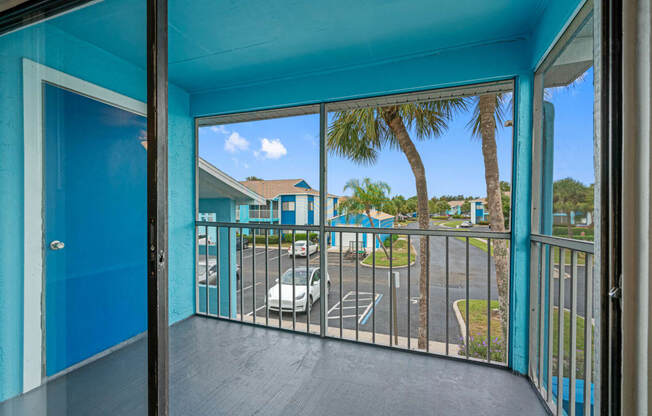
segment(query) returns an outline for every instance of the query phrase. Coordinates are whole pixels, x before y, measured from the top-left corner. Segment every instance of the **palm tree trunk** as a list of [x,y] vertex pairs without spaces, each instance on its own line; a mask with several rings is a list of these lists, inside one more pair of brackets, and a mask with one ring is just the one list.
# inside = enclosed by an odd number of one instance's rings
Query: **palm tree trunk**
[[[406,129],[403,121],[396,106],[382,108],[382,117],[395,135],[402,151],[405,155],[411,167],[415,180],[417,195],[417,208],[419,229],[429,229],[429,215],[427,186],[424,166],[420,156]],[[427,237],[423,236],[420,240],[420,254],[419,306],[418,349],[426,349],[428,317],[427,314],[428,309],[427,300],[427,275],[429,259],[429,254],[427,248]]]
[[[495,138],[496,127],[495,114],[497,102],[496,94],[486,94],[479,97],[482,145],[482,151],[484,160],[488,210],[490,223],[492,231],[505,231],[505,222],[502,210],[501,193],[499,181],[499,173],[497,157],[497,148]],[[495,239],[493,243],[493,257],[495,265],[499,302],[499,310],[502,327],[502,339],[505,343],[508,325],[509,252],[505,240]]]
[[[375,233],[375,237],[383,251],[389,262],[390,257],[389,253],[380,239],[379,235]],[[375,227],[371,215],[370,210],[366,210],[366,214],[370,222],[370,227]],[[375,248],[372,247],[372,248],[375,252]],[[390,237],[391,239],[391,234]]]
[[568,238],[573,238],[573,233],[572,229],[571,216],[572,215],[571,211],[568,211],[567,214],[567,232]]

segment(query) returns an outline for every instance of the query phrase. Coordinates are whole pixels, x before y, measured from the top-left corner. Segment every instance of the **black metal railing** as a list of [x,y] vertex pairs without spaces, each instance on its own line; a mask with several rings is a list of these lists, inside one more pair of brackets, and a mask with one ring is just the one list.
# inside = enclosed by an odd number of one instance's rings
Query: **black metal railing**
[[531,280],[530,359],[529,376],[554,415],[592,415],[594,369],[592,352],[594,345],[593,293],[593,278],[594,246],[592,242],[540,235],[531,235]]
[[[197,314],[205,315],[312,334],[382,345],[504,365],[507,357],[508,311],[507,300],[501,305],[499,297],[500,282],[509,282],[509,233],[441,228],[428,230],[401,228],[324,227],[320,236],[320,226],[308,225],[300,226],[211,222],[197,221],[196,225],[198,240],[198,270],[196,284]],[[327,284],[327,307],[324,314],[315,305],[322,301],[318,291],[321,284]],[[321,255],[326,255],[327,271],[323,274],[319,267]],[[320,237],[326,239],[327,253],[318,252]],[[421,263],[422,240],[426,261]],[[421,273],[421,264],[425,264],[425,273]]]

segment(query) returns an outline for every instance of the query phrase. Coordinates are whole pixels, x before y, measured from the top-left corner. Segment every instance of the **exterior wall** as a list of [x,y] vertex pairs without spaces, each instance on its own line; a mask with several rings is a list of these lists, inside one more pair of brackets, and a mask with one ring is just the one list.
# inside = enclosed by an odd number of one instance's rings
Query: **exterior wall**
[[[296,224],[296,199],[295,195],[282,195],[281,198],[280,208],[281,212],[281,224],[293,225]],[[295,210],[283,210],[283,202],[295,202]]]
[[308,201],[306,195],[295,195],[295,225],[306,225],[308,222]]
[[[0,306],[0,375],[0,401],[21,393],[22,389],[24,245],[23,231],[24,217],[24,183],[22,65],[23,57],[141,101],[146,102],[146,73],[144,69],[128,63],[89,43],[69,35],[46,22],[0,37],[0,74],[0,148],[0,188],[3,194],[3,214],[0,218]],[[170,83],[169,88],[169,239],[169,302],[170,324],[194,313],[194,272],[195,266],[194,219],[194,151],[193,122],[189,115],[190,98],[187,93]]]
[[[307,197],[307,224],[312,225],[316,224],[315,223],[315,215],[317,212],[317,218],[319,218],[318,204],[315,204],[315,200],[314,196],[310,195],[308,196]],[[312,208],[314,209],[310,209],[311,207],[311,202],[313,206]]]
[[[233,230],[230,237],[231,251],[231,271],[230,276],[228,267],[229,261],[228,250],[225,245],[229,239],[228,230],[224,229],[219,229],[219,235],[220,251],[219,255],[220,265],[220,311],[222,316],[228,316],[229,304],[229,296],[228,292],[229,282],[229,276],[231,281],[231,300],[232,318],[235,318],[235,309],[237,281],[236,279],[237,263],[236,236]],[[235,203],[232,199],[224,198],[218,198],[216,199],[199,199],[199,213],[212,215],[218,222],[235,222]],[[209,303],[213,308],[209,312],[215,314],[217,313],[217,291],[216,287],[209,287]],[[199,287],[198,308],[200,312],[205,312],[206,308],[206,289],[203,285]],[[200,244],[199,249],[200,260],[205,262],[206,246]],[[209,230],[209,238],[212,243],[217,241],[217,230]],[[209,246],[209,256],[215,256],[217,253],[217,245]]]
[[[340,226],[351,225],[363,227],[370,227],[371,225],[368,217],[364,214],[357,214],[355,215],[340,215],[330,220],[331,226]],[[373,227],[378,228],[393,228],[394,224],[394,217],[380,221],[377,219],[373,218]],[[373,238],[371,233],[366,233],[359,236],[363,248],[367,248],[371,246],[371,241]],[[338,233],[332,231],[331,236],[331,241],[334,245],[338,245]],[[389,234],[380,234],[379,236],[381,241],[384,242],[389,236]],[[380,249],[380,245],[376,239],[374,246]]]

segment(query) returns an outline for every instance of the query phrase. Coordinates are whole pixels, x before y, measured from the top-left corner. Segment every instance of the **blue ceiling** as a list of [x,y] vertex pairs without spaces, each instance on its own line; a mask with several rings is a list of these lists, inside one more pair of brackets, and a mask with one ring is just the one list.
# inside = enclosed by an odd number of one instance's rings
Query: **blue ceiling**
[[[191,93],[241,86],[268,80],[284,79],[313,73],[370,65],[431,54],[443,50],[500,41],[529,38],[547,5],[547,0],[327,0],[320,1],[284,0],[216,1],[212,0],[169,0],[169,79]],[[145,68],[145,0],[106,0],[50,21],[53,25],[141,67]]]

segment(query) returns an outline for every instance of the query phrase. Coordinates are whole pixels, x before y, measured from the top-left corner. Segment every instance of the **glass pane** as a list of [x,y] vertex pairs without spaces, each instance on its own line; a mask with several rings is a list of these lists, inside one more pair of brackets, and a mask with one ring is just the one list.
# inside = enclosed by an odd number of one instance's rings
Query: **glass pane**
[[144,0],[95,2],[0,37],[0,93],[4,107],[0,113],[0,135],[3,139],[0,164],[7,173],[0,176],[4,205],[0,228],[12,235],[12,245],[2,242],[4,270],[11,270],[0,278],[0,332],[0,414],[22,415],[59,414],[93,414],[111,409],[116,413],[147,414],[147,397],[146,194],[146,13]]
[[[317,287],[311,287],[305,273],[319,266],[318,238],[319,210],[319,183],[318,114],[310,114],[264,119],[252,114],[251,121],[202,125],[199,129],[198,143],[199,149],[198,212],[200,220],[210,213],[217,222],[198,225],[199,245],[198,270],[198,313],[305,332],[320,333],[320,295]],[[209,275],[207,292],[205,274],[206,265],[215,266],[220,275]]]
[[[343,295],[336,305],[351,309],[344,315],[342,336],[377,343],[458,356],[496,361],[506,363],[506,338],[508,321],[509,239],[467,237],[465,231],[508,231],[510,226],[513,124],[512,88],[506,85],[502,90],[478,96],[457,96],[452,90],[447,100],[419,101],[403,97],[398,105],[370,105],[328,112],[329,190],[341,194],[331,225],[350,229],[330,232],[334,249],[342,253]],[[423,237],[414,233],[415,228],[453,234]],[[339,329],[340,321],[328,321],[331,327]]]

